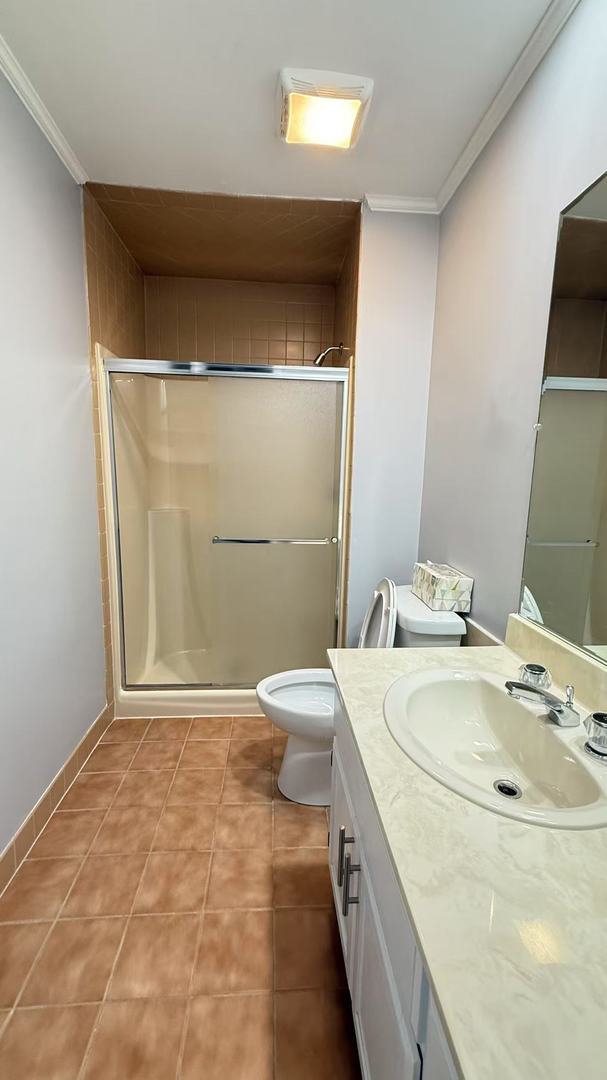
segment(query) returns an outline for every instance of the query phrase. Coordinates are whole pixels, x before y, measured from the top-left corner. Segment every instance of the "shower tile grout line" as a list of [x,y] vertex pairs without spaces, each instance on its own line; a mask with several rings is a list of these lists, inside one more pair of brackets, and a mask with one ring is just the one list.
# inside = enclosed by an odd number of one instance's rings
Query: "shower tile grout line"
[[[137,887],[135,891],[129,912],[126,917],[123,932],[114,959],[106,985],[103,997],[97,1009],[97,1014],[93,1023],[76,1080],[82,1080],[91,1050],[107,1000],[109,990],[131,921],[135,904],[153,851],[153,847],[158,828],[177,774],[177,771],[194,718],[190,717],[190,721],[186,736],[183,741],[172,779],[161,807],[156,825],[153,833]],[[150,725],[148,724],[142,737],[140,746]]]

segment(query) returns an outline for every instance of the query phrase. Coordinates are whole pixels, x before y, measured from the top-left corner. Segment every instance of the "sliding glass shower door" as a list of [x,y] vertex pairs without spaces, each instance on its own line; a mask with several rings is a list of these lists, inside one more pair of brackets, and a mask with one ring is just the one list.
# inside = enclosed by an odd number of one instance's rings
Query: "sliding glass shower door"
[[604,657],[607,653],[607,381],[602,379],[571,379],[551,376],[545,381],[541,399],[523,572],[522,612],[569,640],[582,644]]
[[126,686],[251,686],[268,673],[294,667],[326,665],[325,649],[335,644],[338,561],[340,556],[346,372],[285,368],[249,369],[180,364],[177,375],[166,362],[108,362],[122,617],[123,674]]

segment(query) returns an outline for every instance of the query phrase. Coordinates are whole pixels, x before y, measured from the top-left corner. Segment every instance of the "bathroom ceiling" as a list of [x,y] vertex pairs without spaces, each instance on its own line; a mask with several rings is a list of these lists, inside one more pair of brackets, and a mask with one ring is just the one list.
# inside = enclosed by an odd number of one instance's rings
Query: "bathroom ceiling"
[[328,284],[337,281],[349,245],[352,241],[360,212],[360,203],[336,200],[323,201],[268,197],[248,197],[217,194],[197,194],[106,185],[91,183],[88,188],[145,274],[170,275],[315,284]]
[[[510,101],[540,58],[561,22],[575,6],[576,0],[377,0],[306,0],[305,4],[286,0],[221,0],[170,0],[1,0],[0,33],[42,101],[86,176],[100,182],[180,190],[359,199],[365,192],[407,197],[435,198],[548,8],[551,29],[544,23],[510,83]],[[373,77],[376,84],[367,122],[357,147],[350,151],[286,145],[277,136],[276,82],[280,66],[324,68]],[[24,84],[8,53],[3,62],[15,85]]]

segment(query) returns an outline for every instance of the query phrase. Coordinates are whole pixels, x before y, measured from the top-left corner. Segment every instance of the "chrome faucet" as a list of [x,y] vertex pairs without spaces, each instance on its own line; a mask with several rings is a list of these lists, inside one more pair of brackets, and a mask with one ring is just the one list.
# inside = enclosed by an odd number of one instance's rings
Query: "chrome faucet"
[[545,706],[551,720],[561,727],[573,727],[578,725],[580,721],[579,714],[574,707],[574,688],[571,684],[566,686],[566,698],[564,702],[555,696],[542,689],[523,682],[508,680],[505,684],[508,694],[513,697],[524,701],[528,701]]

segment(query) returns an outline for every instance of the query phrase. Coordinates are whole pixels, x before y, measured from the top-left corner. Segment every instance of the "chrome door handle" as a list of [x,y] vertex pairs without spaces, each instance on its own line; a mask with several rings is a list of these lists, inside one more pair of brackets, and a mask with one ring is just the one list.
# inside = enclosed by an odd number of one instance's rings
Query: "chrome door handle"
[[349,890],[350,875],[355,872],[360,872],[361,868],[361,864],[352,864],[350,855],[346,855],[345,859],[344,878],[342,894],[342,913],[344,917],[347,917],[350,905],[359,904],[359,897],[350,897]]
[[341,825],[339,829],[338,852],[337,879],[338,887],[342,887],[343,884],[344,872],[345,845],[354,843],[355,837],[346,835],[346,827]]
[[338,537],[328,537],[316,539],[292,538],[259,538],[225,537],[216,535],[212,537],[212,544],[232,544],[255,545],[283,544],[294,545],[326,545],[338,543]]

